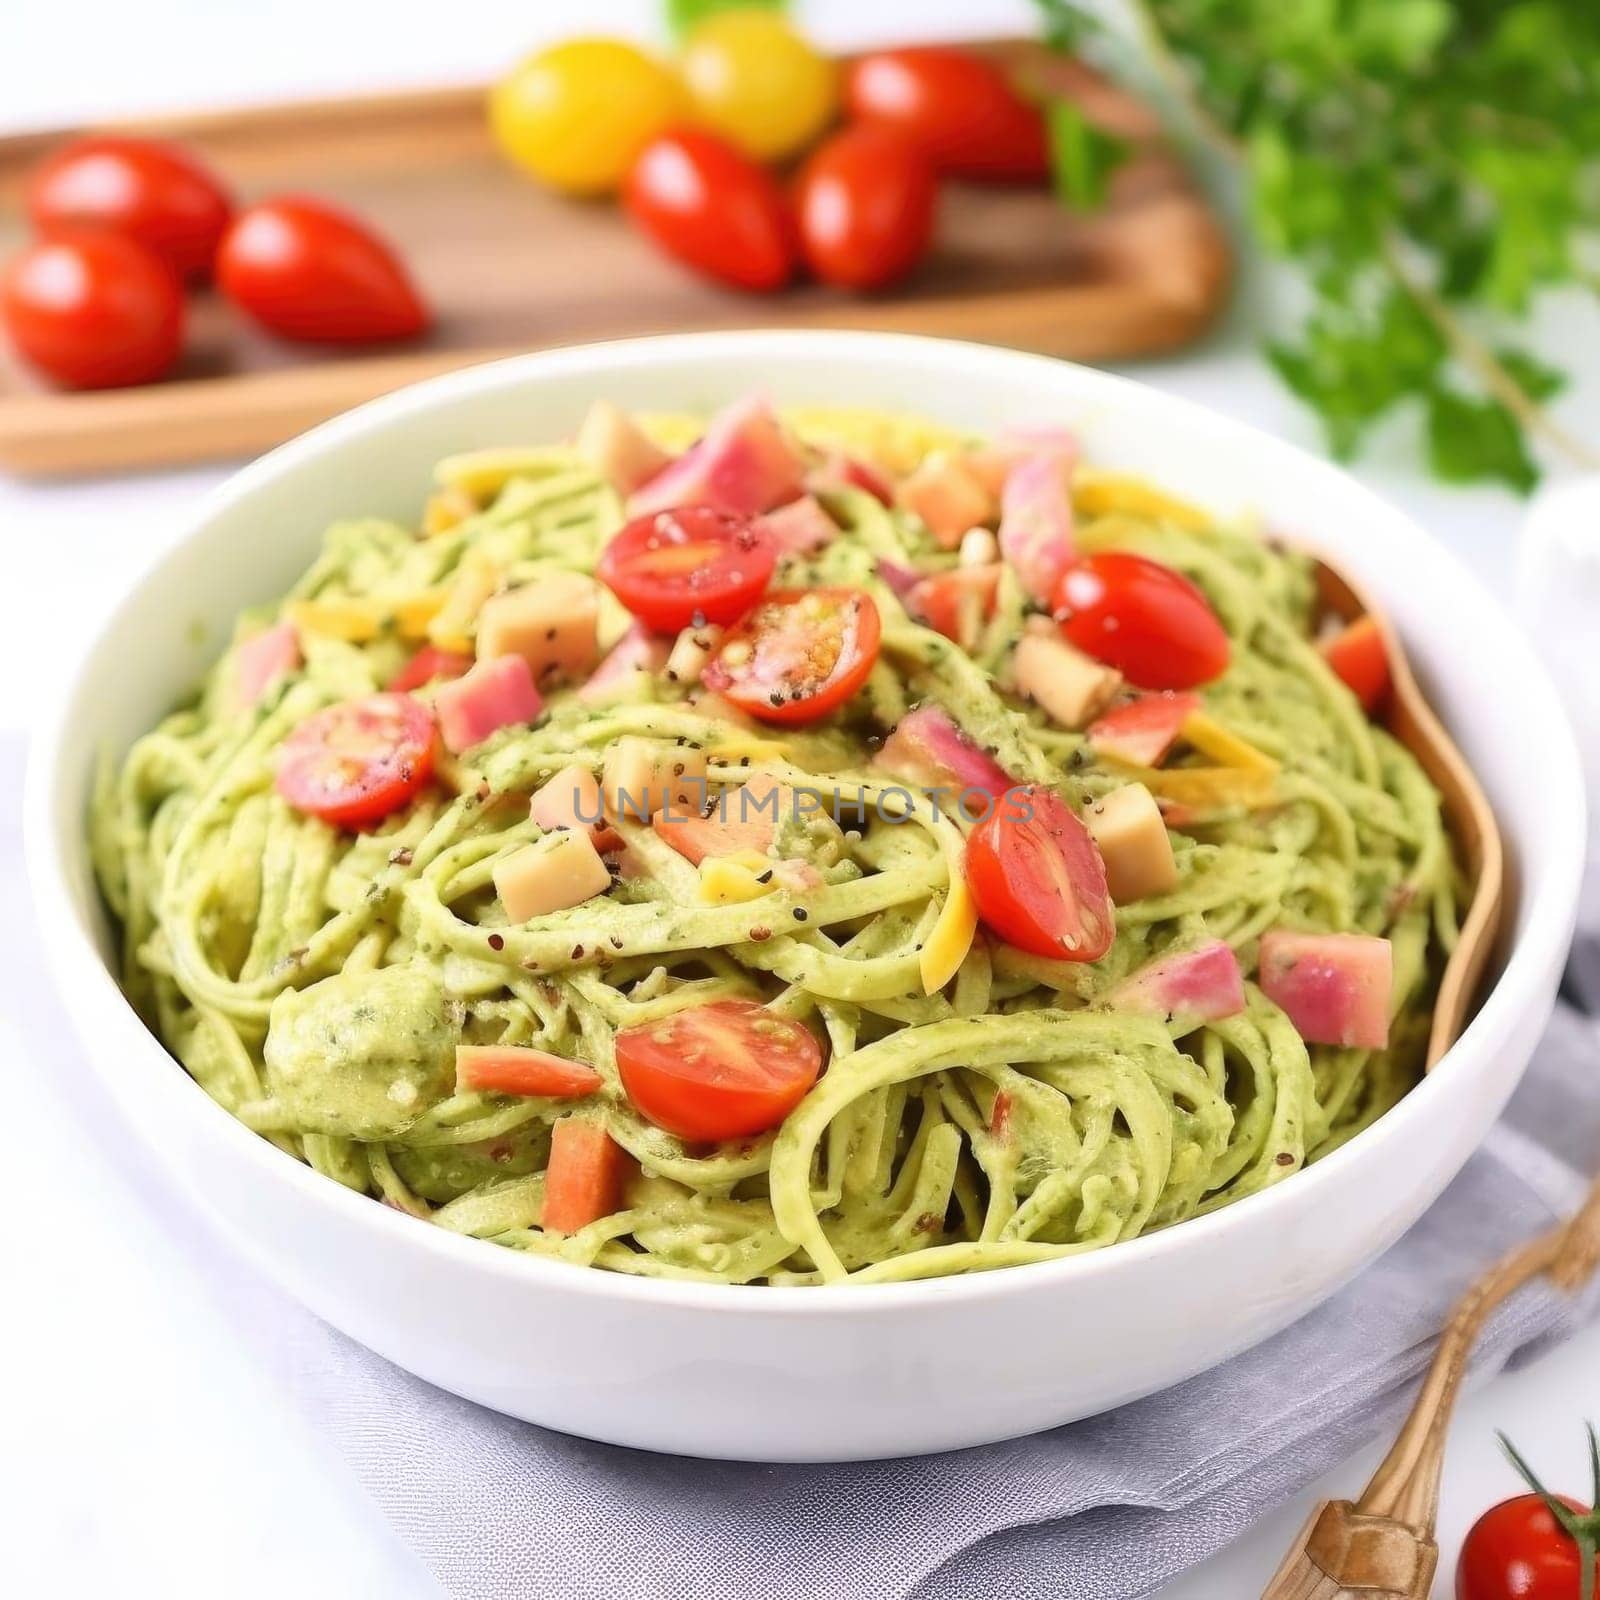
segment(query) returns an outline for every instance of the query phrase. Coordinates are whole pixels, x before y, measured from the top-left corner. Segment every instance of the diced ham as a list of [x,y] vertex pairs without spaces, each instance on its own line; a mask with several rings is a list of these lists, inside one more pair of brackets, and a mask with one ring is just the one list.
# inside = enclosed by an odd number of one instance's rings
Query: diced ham
[[608,814],[643,821],[668,808],[682,817],[698,815],[705,805],[706,752],[686,745],[666,744],[632,735],[622,737],[607,751],[601,787]]
[[930,457],[900,484],[898,495],[899,503],[922,520],[934,538],[943,548],[956,549],[969,528],[988,522],[995,514],[995,499],[959,457]]
[[598,399],[592,403],[577,433],[574,447],[620,495],[629,496],[668,465],[672,458],[651,440],[628,414],[608,400]]
[[707,817],[660,812],[651,823],[660,837],[695,866],[706,859],[730,856],[747,851],[764,855],[772,845],[777,824],[783,817],[795,814],[796,806],[794,790],[758,773],[741,788],[725,792]]
[[1210,940],[1190,950],[1169,953],[1142,967],[1116,985],[1107,996],[1107,1003],[1115,1009],[1165,1018],[1185,1032],[1206,1023],[1237,1015],[1245,1009],[1246,1000],[1241,971],[1234,950],[1223,940]]
[[548,833],[495,864],[491,875],[509,923],[522,924],[536,917],[571,908],[605,892],[610,887],[610,873],[587,832],[571,831]]
[[708,624],[697,628],[692,626],[681,631],[673,643],[663,671],[668,681],[683,686],[697,685],[706,666],[721,640],[724,630],[719,626]]
[[840,451],[832,451],[806,477],[807,488],[824,489],[839,487],[859,489],[872,495],[887,507],[893,504],[894,493],[892,481],[873,465]]
[[1088,739],[1096,755],[1150,768],[1161,764],[1180,735],[1185,720],[1202,707],[1200,697],[1190,692],[1163,691],[1141,694],[1101,715],[1088,729]]
[[292,623],[285,621],[268,628],[239,644],[234,653],[231,701],[237,710],[246,710],[256,705],[268,688],[281,677],[299,669],[303,662],[298,636]]
[[1266,996],[1282,1009],[1305,1042],[1379,1050],[1387,1047],[1393,976],[1393,948],[1389,939],[1363,934],[1307,933],[1274,928],[1261,936],[1258,961],[1259,983]]
[[1061,576],[1074,557],[1072,506],[1069,491],[1069,467],[1060,455],[1045,450],[1024,456],[1007,474],[1001,496],[1001,517],[998,536],[1001,553],[1015,569],[1028,593],[1041,604],[1050,605]]
[[543,1231],[556,1235],[573,1233],[623,1208],[623,1192],[630,1165],[625,1152],[601,1126],[569,1116],[553,1124],[540,1221]]
[[803,490],[803,464],[799,453],[785,436],[769,404],[757,396],[733,404],[713,419],[702,439],[660,471],[629,498],[628,513],[632,517],[686,505],[707,505],[735,515],[754,516],[794,498]]
[[1142,784],[1130,784],[1112,791],[1087,807],[1083,819],[1105,865],[1108,889],[1115,904],[1124,904],[1171,891],[1177,885],[1178,875],[1169,835],[1157,803],[1151,793]]
[[996,761],[957,726],[947,712],[937,705],[923,705],[902,718],[874,759],[874,765],[907,782],[927,789],[976,789],[998,800],[1014,786],[1014,781]]
[[533,796],[530,805],[530,818],[542,831],[551,832],[563,829],[580,829],[594,833],[607,832],[599,783],[586,767],[574,764],[562,769],[547,780]]
[[922,579],[922,575],[914,569],[892,561],[880,558],[876,564],[878,575],[897,597],[904,600]]
[[627,688],[636,672],[658,673],[665,668],[671,646],[668,639],[645,628],[641,623],[635,621],[607,654],[577,693],[579,699],[587,703],[598,703]]
[[778,550],[780,557],[811,554],[831,543],[841,530],[813,495],[806,494],[765,514],[758,519],[758,526],[771,540]]
[[967,452],[964,459],[969,468],[997,498],[1001,495],[1007,474],[1028,454],[1050,453],[1060,459],[1064,476],[1069,476],[1080,454],[1076,437],[1063,427],[1006,428],[989,444]]
[[600,1088],[604,1080],[591,1066],[533,1048],[502,1045],[457,1045],[455,1055],[457,1092],[476,1092],[569,1099],[587,1096]]
[[969,650],[976,645],[986,622],[993,612],[1001,571],[1000,565],[964,566],[921,578],[903,598],[908,615]]
[[476,651],[479,662],[515,654],[526,661],[540,686],[557,677],[577,678],[594,667],[598,652],[597,634],[598,596],[594,581],[579,573],[553,572],[523,586],[489,597],[478,614]]
[[440,685],[434,703],[443,742],[448,750],[458,754],[482,742],[501,727],[532,723],[542,712],[542,702],[528,664],[521,656],[510,655],[479,662],[462,677]]
[[1115,670],[1082,653],[1053,631],[1026,632],[1018,643],[1012,660],[1017,689],[1040,706],[1052,720],[1065,729],[1081,729],[1106,707],[1121,688],[1122,679]]

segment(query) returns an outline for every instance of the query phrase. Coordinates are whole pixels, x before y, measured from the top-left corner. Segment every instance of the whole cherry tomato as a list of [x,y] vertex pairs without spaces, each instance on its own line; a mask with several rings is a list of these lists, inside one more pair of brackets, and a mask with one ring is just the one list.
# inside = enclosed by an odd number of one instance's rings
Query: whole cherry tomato
[[882,621],[871,596],[850,587],[770,591],[726,636],[702,675],[702,684],[760,720],[785,724],[814,722],[849,700],[864,685],[879,654]]
[[714,14],[697,25],[686,38],[681,57],[681,75],[695,106],[696,120],[726,138],[757,160],[776,161],[792,156],[812,143],[833,119],[839,100],[839,70],[836,61],[815,51],[780,15],[766,11],[736,9]]
[[[1583,1560],[1576,1540],[1562,1527],[1540,1494],[1531,1493],[1513,1497],[1487,1510],[1469,1530],[1458,1558],[1455,1592],[1458,1600],[1579,1600]],[[1556,1497],[1565,1508],[1584,1516],[1588,1509],[1564,1495]]]
[[1030,786],[1009,791],[969,836],[964,867],[981,919],[1006,942],[1027,952],[1064,961],[1092,962],[1104,955],[1114,940],[1115,919],[1103,862],[1084,823],[1051,789]]
[[117,233],[87,232],[34,242],[9,264],[0,283],[0,314],[19,353],[31,364],[66,386],[97,389],[142,383],[161,377],[174,366],[181,350],[185,316],[181,287],[170,267],[143,246]]
[[48,238],[87,227],[121,233],[149,249],[185,279],[202,279],[210,274],[215,253],[233,211],[230,197],[210,171],[176,145],[151,139],[109,136],[78,139],[49,157],[36,171],[27,189],[27,210],[37,231]]
[[803,252],[813,274],[824,282],[854,289],[880,288],[904,278],[923,256],[934,233],[938,185],[930,157],[906,135],[890,127],[861,124],[834,135],[813,154],[803,169],[795,197]]
[[792,276],[796,253],[795,231],[782,193],[771,174],[720,137],[700,130],[682,129],[661,135],[643,149],[628,176],[623,199],[631,219],[667,253],[705,274],[744,289],[761,291],[781,288]]
[[217,283],[230,300],[267,329],[286,338],[316,342],[366,342],[406,338],[427,327],[431,316],[392,249],[356,218],[317,200],[283,196],[243,210],[224,237],[217,258]]
[[815,1037],[802,1024],[775,1014],[753,1001],[733,999],[686,1007],[658,1020],[621,1030],[615,1040],[617,1069],[625,1092],[639,1114],[678,1137],[698,1141],[720,1141],[757,1134],[779,1125],[812,1086],[821,1070],[821,1049]]
[[1119,670],[1132,684],[1145,689],[1189,689],[1216,679],[1231,659],[1228,636],[1206,598],[1192,582],[1170,567],[1129,552],[1105,551],[1074,561],[1063,573],[1054,597],[1054,612],[1068,641],[1081,651]]
[[566,193],[593,195],[615,192],[644,143],[683,117],[688,102],[678,78],[664,64],[628,43],[611,39],[581,38],[562,42],[529,57],[497,84],[490,95],[489,112],[493,134],[505,154],[542,182]]
[[722,625],[739,619],[764,591],[778,560],[777,546],[751,521],[700,504],[635,517],[611,539],[598,562],[597,573],[633,615],[655,631],[674,632],[699,621]]
[[1001,182],[1040,182],[1049,172],[1048,140],[1042,112],[1018,93],[1007,76],[991,62],[968,51],[945,47],[917,47],[876,52],[860,57],[848,70],[845,102],[852,118],[898,127],[927,151],[941,172],[960,177]]

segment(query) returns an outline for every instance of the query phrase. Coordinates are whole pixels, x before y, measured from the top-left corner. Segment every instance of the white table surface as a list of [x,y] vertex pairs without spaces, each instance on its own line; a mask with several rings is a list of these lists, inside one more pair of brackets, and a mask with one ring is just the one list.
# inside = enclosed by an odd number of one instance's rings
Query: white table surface
[[[0,1593],[177,1599],[223,1591],[238,1600],[342,1594],[404,1600],[438,1594],[328,1449],[283,1400],[240,1327],[259,1288],[192,1216],[166,1198],[151,1163],[136,1153],[87,1163],[72,1158],[105,1113],[77,1096],[70,1068],[38,1073],[34,1026],[47,1028],[56,1058],[67,1057],[54,1007],[35,1007],[21,983],[0,1020],[0,1061],[13,1110],[6,1206],[0,1209],[0,1439]],[[642,30],[655,9],[645,0],[454,0],[443,15],[370,0],[72,0],[16,8],[0,46],[0,131],[156,109],[482,77],[544,37],[579,28]],[[0,525],[9,571],[0,641],[0,830],[15,821],[16,753],[40,676],[71,655],[89,622],[181,528],[197,497],[227,475],[220,466],[44,487],[0,480]],[[1522,1372],[1490,1382],[1462,1406],[1446,1471],[1441,1529],[1444,1596],[1461,1534],[1480,1509],[1517,1487],[1492,1438],[1503,1427],[1558,1487],[1584,1491],[1582,1418],[1600,1415],[1600,1328]],[[1315,447],[1316,429],[1282,392],[1255,352],[1264,288],[1200,349],[1137,368],[1138,376]],[[1508,586],[1519,505],[1503,492],[1446,490],[1423,479],[1399,424],[1360,466],[1367,480],[1412,511],[1499,591]],[[1379,1454],[1374,1448],[1262,1520],[1249,1535],[1163,1592],[1168,1600],[1228,1600],[1258,1592],[1315,1498],[1357,1489]],[[1002,31],[1028,21],[1025,0],[877,0],[864,24],[875,34]],[[1600,314],[1569,302],[1545,314],[1540,337],[1583,370],[1567,414],[1600,435]],[[822,0],[803,9],[819,33],[842,44],[862,38],[865,6]]]

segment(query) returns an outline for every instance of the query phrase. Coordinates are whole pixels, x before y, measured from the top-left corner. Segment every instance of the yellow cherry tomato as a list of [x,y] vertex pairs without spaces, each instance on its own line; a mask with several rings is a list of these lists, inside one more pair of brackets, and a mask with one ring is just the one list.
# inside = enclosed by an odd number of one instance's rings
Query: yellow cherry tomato
[[549,186],[572,194],[593,195],[616,191],[641,147],[687,112],[681,83],[665,65],[629,44],[614,39],[571,39],[528,57],[492,90],[489,105],[490,123],[497,142],[507,156]]
[[778,14],[756,10],[736,10],[715,14],[694,28],[685,42],[680,69],[699,120],[759,160],[774,162],[795,154],[814,141],[835,117],[839,98],[839,74],[836,62],[815,52]]

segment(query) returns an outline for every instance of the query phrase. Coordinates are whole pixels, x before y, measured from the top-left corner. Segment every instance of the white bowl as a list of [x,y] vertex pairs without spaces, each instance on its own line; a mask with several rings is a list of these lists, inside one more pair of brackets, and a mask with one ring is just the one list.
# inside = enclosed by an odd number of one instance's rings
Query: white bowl
[[[1414,524],[1335,468],[1257,432],[1137,384],[1049,359],[957,343],[849,332],[735,332],[658,338],[532,355],[428,381],[337,418],[247,467],[197,510],[189,535],[131,592],[90,649],[37,744],[27,799],[28,853],[48,951],[89,1055],[128,1118],[226,1231],[281,1285],[336,1327],[429,1381],[507,1413],[577,1434],[650,1449],[759,1460],[833,1460],[922,1452],[1015,1436],[1095,1413],[1182,1379],[1255,1343],[1307,1312],[1397,1238],[1463,1165],[1515,1085],[1549,1013],[1573,923],[1584,808],[1576,750],[1549,681],[1498,605]],[[1379,1123],[1307,1171],[1218,1213],[1088,1256],[967,1277],[869,1287],[745,1288],[638,1280],[536,1259],[425,1226],[324,1179],[253,1134],[208,1099],[143,1027],[118,990],[83,833],[95,753],[123,749],[197,679],[241,607],[278,596],[309,560],[327,522],[353,513],[414,517],[436,459],[458,450],[563,437],[596,395],[642,409],[709,409],[755,387],[782,403],[849,404],[919,412],[970,427],[1069,421],[1094,462],[1135,470],[1222,512],[1250,512],[1327,550],[1387,603],[1434,703],[1481,777],[1503,827],[1513,867],[1507,961],[1479,1014],[1435,1072]]]

